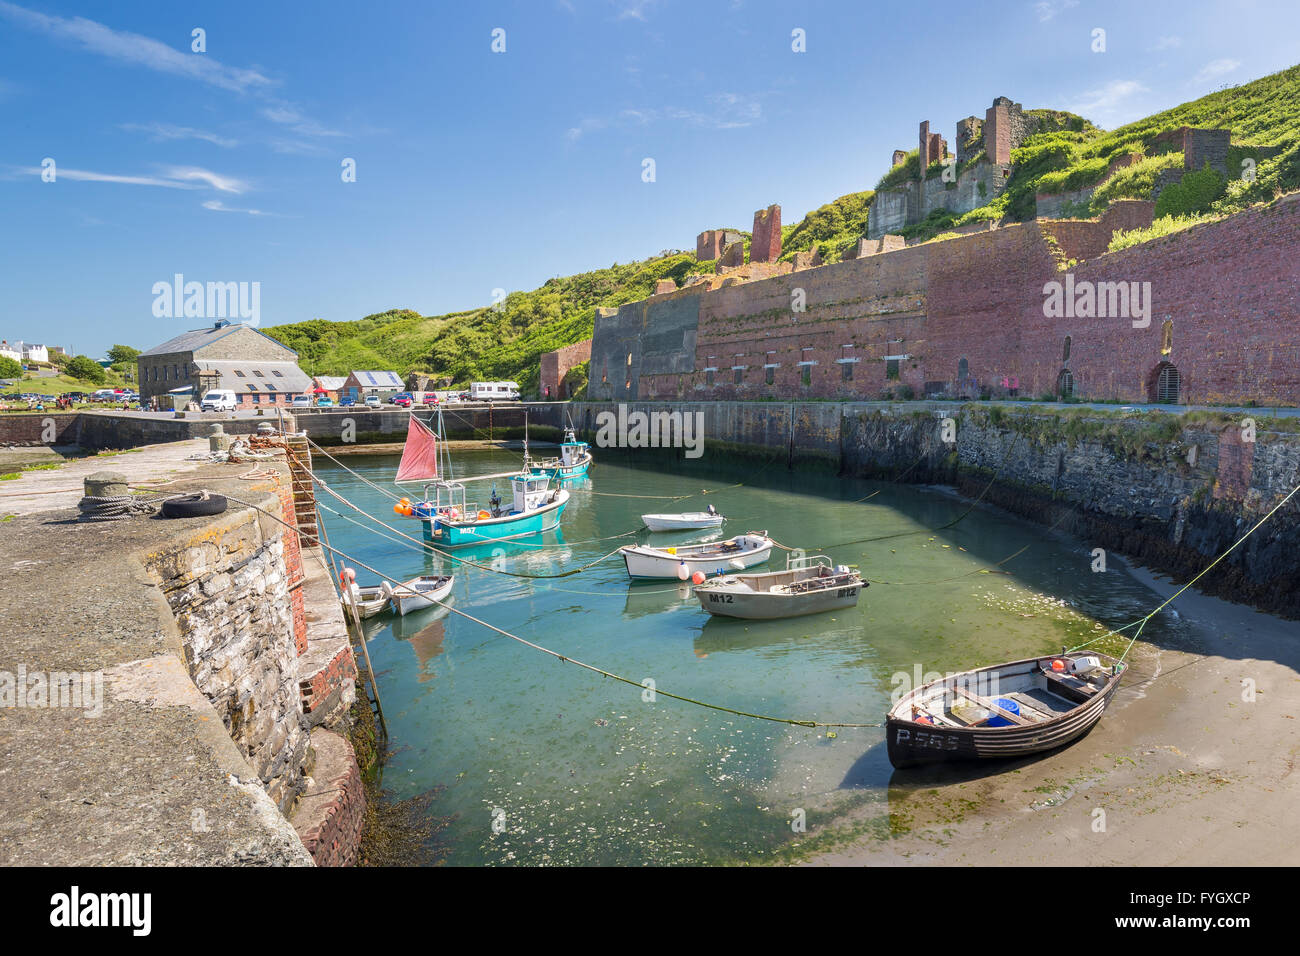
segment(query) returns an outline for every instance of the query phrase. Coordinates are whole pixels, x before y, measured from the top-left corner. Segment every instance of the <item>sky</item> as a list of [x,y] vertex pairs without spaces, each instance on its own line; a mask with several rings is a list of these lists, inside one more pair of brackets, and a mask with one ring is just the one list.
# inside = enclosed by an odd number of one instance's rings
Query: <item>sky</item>
[[[1025,107],[1071,109],[1106,129],[1300,62],[1294,2],[1090,2],[1083,0],[900,3],[716,0],[530,0],[516,3],[170,2],[62,3],[0,0],[0,337],[59,345],[96,357],[118,342],[145,349],[210,319],[168,315],[159,283],[244,283],[262,326],[312,319],[349,320],[397,307],[435,314],[489,305],[497,292],[534,289],[548,279],[692,246],[698,231],[725,226],[750,229],[754,210],[779,202],[787,225],[839,195],[874,187],[895,148],[914,148],[921,119],[953,143],[955,124],[1004,94]],[[1105,30],[1105,51],[1096,51],[1095,29]]]

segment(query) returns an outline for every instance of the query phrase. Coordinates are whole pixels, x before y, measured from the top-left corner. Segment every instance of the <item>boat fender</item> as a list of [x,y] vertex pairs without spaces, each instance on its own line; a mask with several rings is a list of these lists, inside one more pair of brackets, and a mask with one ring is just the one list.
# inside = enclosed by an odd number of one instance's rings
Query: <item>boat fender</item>
[[223,496],[204,492],[168,499],[162,503],[161,512],[165,518],[183,518],[218,515],[224,513],[228,506],[227,499]]
[[667,554],[676,555],[676,547],[670,547],[664,549]]
[[736,570],[742,570],[745,568],[745,564],[739,559],[734,559],[729,562],[730,567]]
[[490,513],[485,510],[480,510],[478,513],[478,519],[486,519],[491,517]]
[[679,563],[677,570],[677,577],[683,581],[687,580],[690,574],[684,561]]

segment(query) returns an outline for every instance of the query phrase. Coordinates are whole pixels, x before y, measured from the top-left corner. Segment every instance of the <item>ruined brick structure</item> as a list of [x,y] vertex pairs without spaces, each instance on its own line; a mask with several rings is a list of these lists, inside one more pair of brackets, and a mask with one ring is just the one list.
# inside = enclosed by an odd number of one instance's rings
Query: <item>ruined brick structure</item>
[[696,258],[700,261],[718,260],[726,246],[734,242],[742,241],[741,233],[731,230],[718,229],[701,232],[697,238],[696,251]]
[[781,224],[781,210],[779,205],[773,204],[765,209],[756,211],[754,215],[750,254],[750,262],[773,262],[780,258],[782,245]]
[[555,351],[543,354],[540,359],[541,365],[539,386],[541,398],[561,400],[572,397],[572,392],[567,377],[570,370],[588,361],[591,353],[591,339],[587,339]]
[[[1152,202],[1116,201],[1100,220],[1027,222],[719,288],[707,282],[622,307],[597,319],[592,345],[590,397],[594,400],[669,400],[791,398],[879,398],[883,396],[1053,394],[1067,380],[1076,398],[1141,402],[1164,397],[1190,403],[1300,405],[1300,256],[1300,193],[1266,206],[1114,253],[1104,252],[1114,231],[1150,223]],[[1066,280],[1060,264],[1071,260],[1070,283],[1090,283],[1100,294],[1149,282],[1151,320],[1144,326],[1140,315],[1047,317],[1044,285]],[[806,310],[792,311],[792,289],[804,291]],[[740,376],[708,372],[743,367]]]

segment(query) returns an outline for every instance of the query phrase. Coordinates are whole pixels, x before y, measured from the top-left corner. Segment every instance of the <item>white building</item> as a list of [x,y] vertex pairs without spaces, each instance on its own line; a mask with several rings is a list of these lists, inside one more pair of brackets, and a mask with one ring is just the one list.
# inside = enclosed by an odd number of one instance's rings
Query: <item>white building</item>
[[0,340],[0,358],[9,358],[19,363],[23,362],[22,346],[21,342],[10,343],[6,340]]
[[48,364],[49,360],[48,350],[46,346],[41,344],[24,344],[22,349],[23,361],[29,363],[44,363]]

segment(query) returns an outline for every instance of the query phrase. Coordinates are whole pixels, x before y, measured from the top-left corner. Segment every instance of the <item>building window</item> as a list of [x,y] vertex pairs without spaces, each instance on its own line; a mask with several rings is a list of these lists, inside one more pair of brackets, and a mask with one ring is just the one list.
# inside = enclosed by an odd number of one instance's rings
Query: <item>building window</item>
[[963,356],[958,362],[957,373],[959,383],[963,383],[967,379],[969,372],[968,360]]
[[1063,399],[1071,399],[1074,395],[1074,380],[1070,369],[1062,369],[1058,376],[1057,391],[1059,397]]
[[1071,336],[1067,335],[1064,340],[1062,363],[1069,362],[1070,357],[1072,340]]
[[706,385],[710,387],[714,385],[714,369],[710,369],[706,371]]
[[237,369],[233,371],[235,375],[240,378],[245,378],[246,376],[242,370]]
[[765,378],[766,384],[770,385],[774,384],[774,374],[775,370],[773,366],[766,367],[766,373]]
[[741,385],[743,381],[743,370],[738,368],[733,370],[733,384],[737,385]]
[[801,375],[801,381],[802,385],[807,386],[811,384],[811,365],[803,365]]
[[852,381],[853,377],[853,371],[854,363],[850,362],[845,362],[841,364],[843,381]]
[[249,383],[246,388],[251,392],[256,393],[258,389],[255,384]]
[[255,369],[254,371],[254,375],[260,378],[265,378],[264,374],[261,370]]
[[1162,326],[1162,340],[1161,353],[1166,356],[1170,355],[1172,351],[1172,341],[1173,325],[1172,320],[1166,320]]
[[277,377],[283,377],[283,373],[279,370],[273,370],[273,375]]
[[626,363],[629,368],[632,364],[632,353],[628,353]]
[[896,380],[900,378],[900,361],[897,359],[886,359],[886,376],[887,380]]
[[260,395],[256,394],[252,394],[251,399],[253,404],[260,404]]

